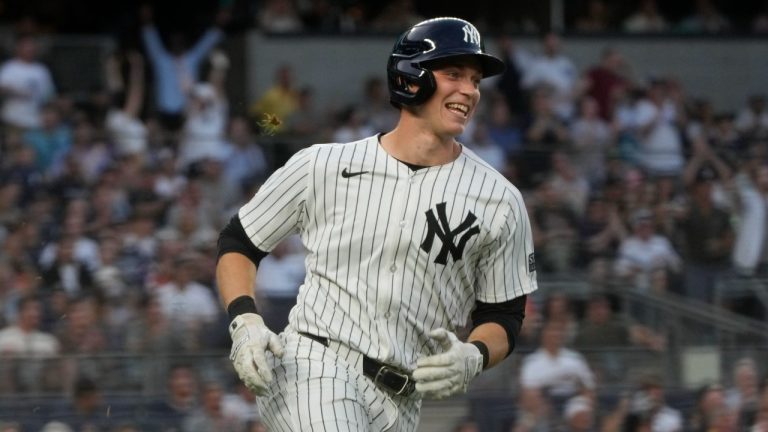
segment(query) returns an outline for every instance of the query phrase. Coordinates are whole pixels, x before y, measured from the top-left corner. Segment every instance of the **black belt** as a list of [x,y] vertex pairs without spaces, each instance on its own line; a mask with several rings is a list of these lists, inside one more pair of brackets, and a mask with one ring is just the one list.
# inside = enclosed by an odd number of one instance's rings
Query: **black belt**
[[[393,367],[382,363],[363,354],[363,373],[375,383],[395,395],[402,396],[410,396],[415,390],[415,383],[412,377],[407,373],[399,370]],[[299,332],[299,334],[316,341],[327,347],[329,346],[327,338],[314,335],[309,333]]]

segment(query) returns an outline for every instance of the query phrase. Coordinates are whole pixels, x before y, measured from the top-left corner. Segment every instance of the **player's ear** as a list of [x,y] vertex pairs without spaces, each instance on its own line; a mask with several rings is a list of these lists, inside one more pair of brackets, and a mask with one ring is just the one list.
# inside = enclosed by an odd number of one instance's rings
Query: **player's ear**
[[414,94],[418,91],[419,87],[418,85],[403,78],[404,77],[399,77],[397,78],[398,84],[399,86],[407,91],[412,94]]

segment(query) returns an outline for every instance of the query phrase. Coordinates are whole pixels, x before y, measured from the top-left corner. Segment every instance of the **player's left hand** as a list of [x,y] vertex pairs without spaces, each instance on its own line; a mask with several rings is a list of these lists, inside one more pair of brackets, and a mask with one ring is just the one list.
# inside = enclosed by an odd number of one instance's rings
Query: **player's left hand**
[[413,376],[416,382],[416,390],[426,398],[441,399],[460,392],[465,392],[471,380],[482,372],[483,366],[483,357],[479,349],[473,344],[460,342],[454,333],[442,328],[438,328],[430,332],[429,336],[443,348],[444,352],[418,359]]

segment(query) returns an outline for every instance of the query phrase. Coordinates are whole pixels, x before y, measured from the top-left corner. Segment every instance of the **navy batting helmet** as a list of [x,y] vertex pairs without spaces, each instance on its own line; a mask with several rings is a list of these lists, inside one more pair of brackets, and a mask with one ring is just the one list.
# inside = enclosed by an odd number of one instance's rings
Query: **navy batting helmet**
[[[393,105],[399,107],[403,105],[411,106],[423,103],[433,94],[436,88],[434,77],[428,66],[434,60],[460,56],[473,56],[480,62],[484,78],[502,73],[505,69],[504,63],[499,59],[486,53],[480,34],[474,25],[463,19],[447,17],[426,20],[415,25],[401,35],[396,42],[389,58],[387,69],[390,100]],[[408,90],[409,84],[417,84],[418,90],[414,93]]]

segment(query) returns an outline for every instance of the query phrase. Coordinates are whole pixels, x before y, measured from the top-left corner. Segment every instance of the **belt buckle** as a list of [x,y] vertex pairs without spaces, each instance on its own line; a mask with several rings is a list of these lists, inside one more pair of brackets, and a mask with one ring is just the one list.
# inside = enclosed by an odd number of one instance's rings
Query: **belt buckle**
[[[404,380],[404,382],[401,388],[395,392],[395,395],[398,396],[402,395],[407,389],[411,379],[409,375],[399,372],[387,366],[381,366],[377,372],[373,380],[374,384],[379,385],[379,379],[383,377],[386,374],[391,374],[395,375]],[[384,383],[380,383],[394,391],[396,390],[390,387]]]

